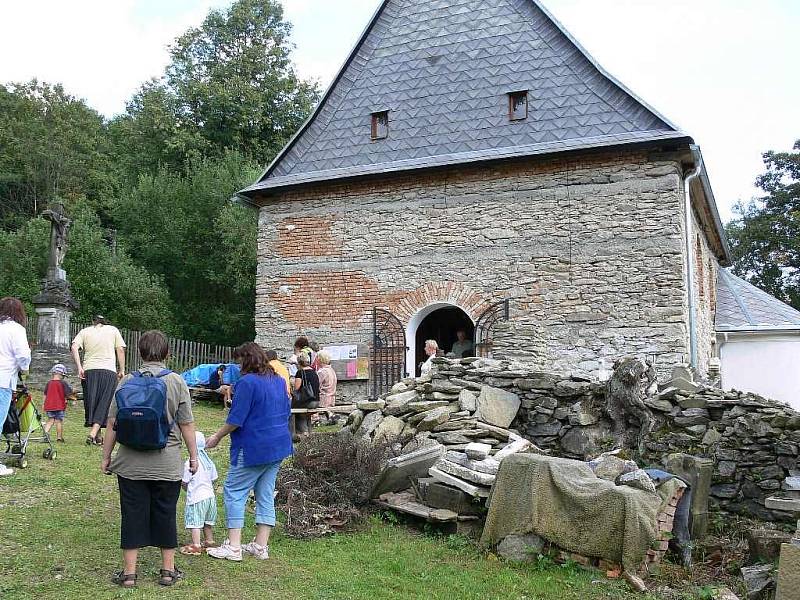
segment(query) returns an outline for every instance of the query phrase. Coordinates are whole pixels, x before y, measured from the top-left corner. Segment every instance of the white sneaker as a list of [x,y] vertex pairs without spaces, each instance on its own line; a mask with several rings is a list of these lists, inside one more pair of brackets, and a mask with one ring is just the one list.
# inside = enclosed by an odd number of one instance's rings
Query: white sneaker
[[269,558],[269,550],[268,546],[262,546],[256,543],[254,539],[251,543],[245,544],[242,548],[243,551],[251,555],[256,558],[261,560],[265,560]]
[[235,561],[242,561],[242,548],[235,548],[232,546],[227,538],[223,543],[223,544],[216,548],[207,548],[207,554],[214,558]]
[[4,464],[0,463],[0,476],[6,476],[11,475],[14,473],[13,469],[6,467]]

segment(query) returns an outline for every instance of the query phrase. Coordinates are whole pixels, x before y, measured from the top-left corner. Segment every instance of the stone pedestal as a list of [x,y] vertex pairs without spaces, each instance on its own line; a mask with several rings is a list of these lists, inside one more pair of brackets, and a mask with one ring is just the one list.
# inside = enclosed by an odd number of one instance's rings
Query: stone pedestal
[[35,310],[38,319],[37,323],[37,346],[48,348],[68,348],[71,342],[70,335],[70,325],[72,310],[64,306],[35,304]]
[[689,522],[691,538],[697,540],[704,538],[706,534],[709,522],[708,515],[708,505],[714,462],[711,460],[680,453],[668,455],[664,460],[665,470],[679,477],[688,483],[692,491]]

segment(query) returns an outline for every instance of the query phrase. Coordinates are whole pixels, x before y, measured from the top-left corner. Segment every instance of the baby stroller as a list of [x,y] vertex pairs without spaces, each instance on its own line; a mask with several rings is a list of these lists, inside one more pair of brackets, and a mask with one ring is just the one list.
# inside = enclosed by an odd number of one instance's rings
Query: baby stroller
[[56,456],[56,451],[52,444],[49,434],[45,431],[41,416],[27,388],[20,382],[14,395],[9,410],[2,432],[6,442],[6,451],[0,454],[0,458],[3,462],[10,461],[19,468],[26,468],[28,463],[26,456],[30,442],[41,441],[47,444],[42,454],[44,459],[53,460]]

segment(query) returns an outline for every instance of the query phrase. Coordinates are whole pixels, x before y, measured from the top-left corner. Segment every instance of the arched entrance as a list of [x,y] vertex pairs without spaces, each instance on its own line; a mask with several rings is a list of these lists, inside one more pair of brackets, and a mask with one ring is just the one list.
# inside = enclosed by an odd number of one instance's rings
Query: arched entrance
[[440,348],[445,354],[449,353],[457,339],[457,332],[462,329],[465,333],[465,340],[473,340],[474,323],[468,314],[458,306],[447,303],[435,303],[422,309],[410,319],[406,332],[406,337],[408,346],[407,359],[407,369],[410,374],[419,375],[419,364],[427,358],[424,351],[425,340],[431,339],[436,340]]

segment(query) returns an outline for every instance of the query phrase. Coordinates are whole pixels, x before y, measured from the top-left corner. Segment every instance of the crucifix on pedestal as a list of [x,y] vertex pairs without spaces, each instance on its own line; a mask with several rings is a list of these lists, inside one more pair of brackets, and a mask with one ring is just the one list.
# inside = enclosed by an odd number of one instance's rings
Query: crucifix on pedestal
[[42,213],[43,217],[51,223],[47,276],[42,283],[42,292],[32,300],[38,317],[37,336],[38,346],[68,348],[70,341],[69,327],[71,314],[79,305],[71,295],[66,274],[62,266],[67,250],[67,239],[71,222],[65,213],[63,204],[57,202]]

